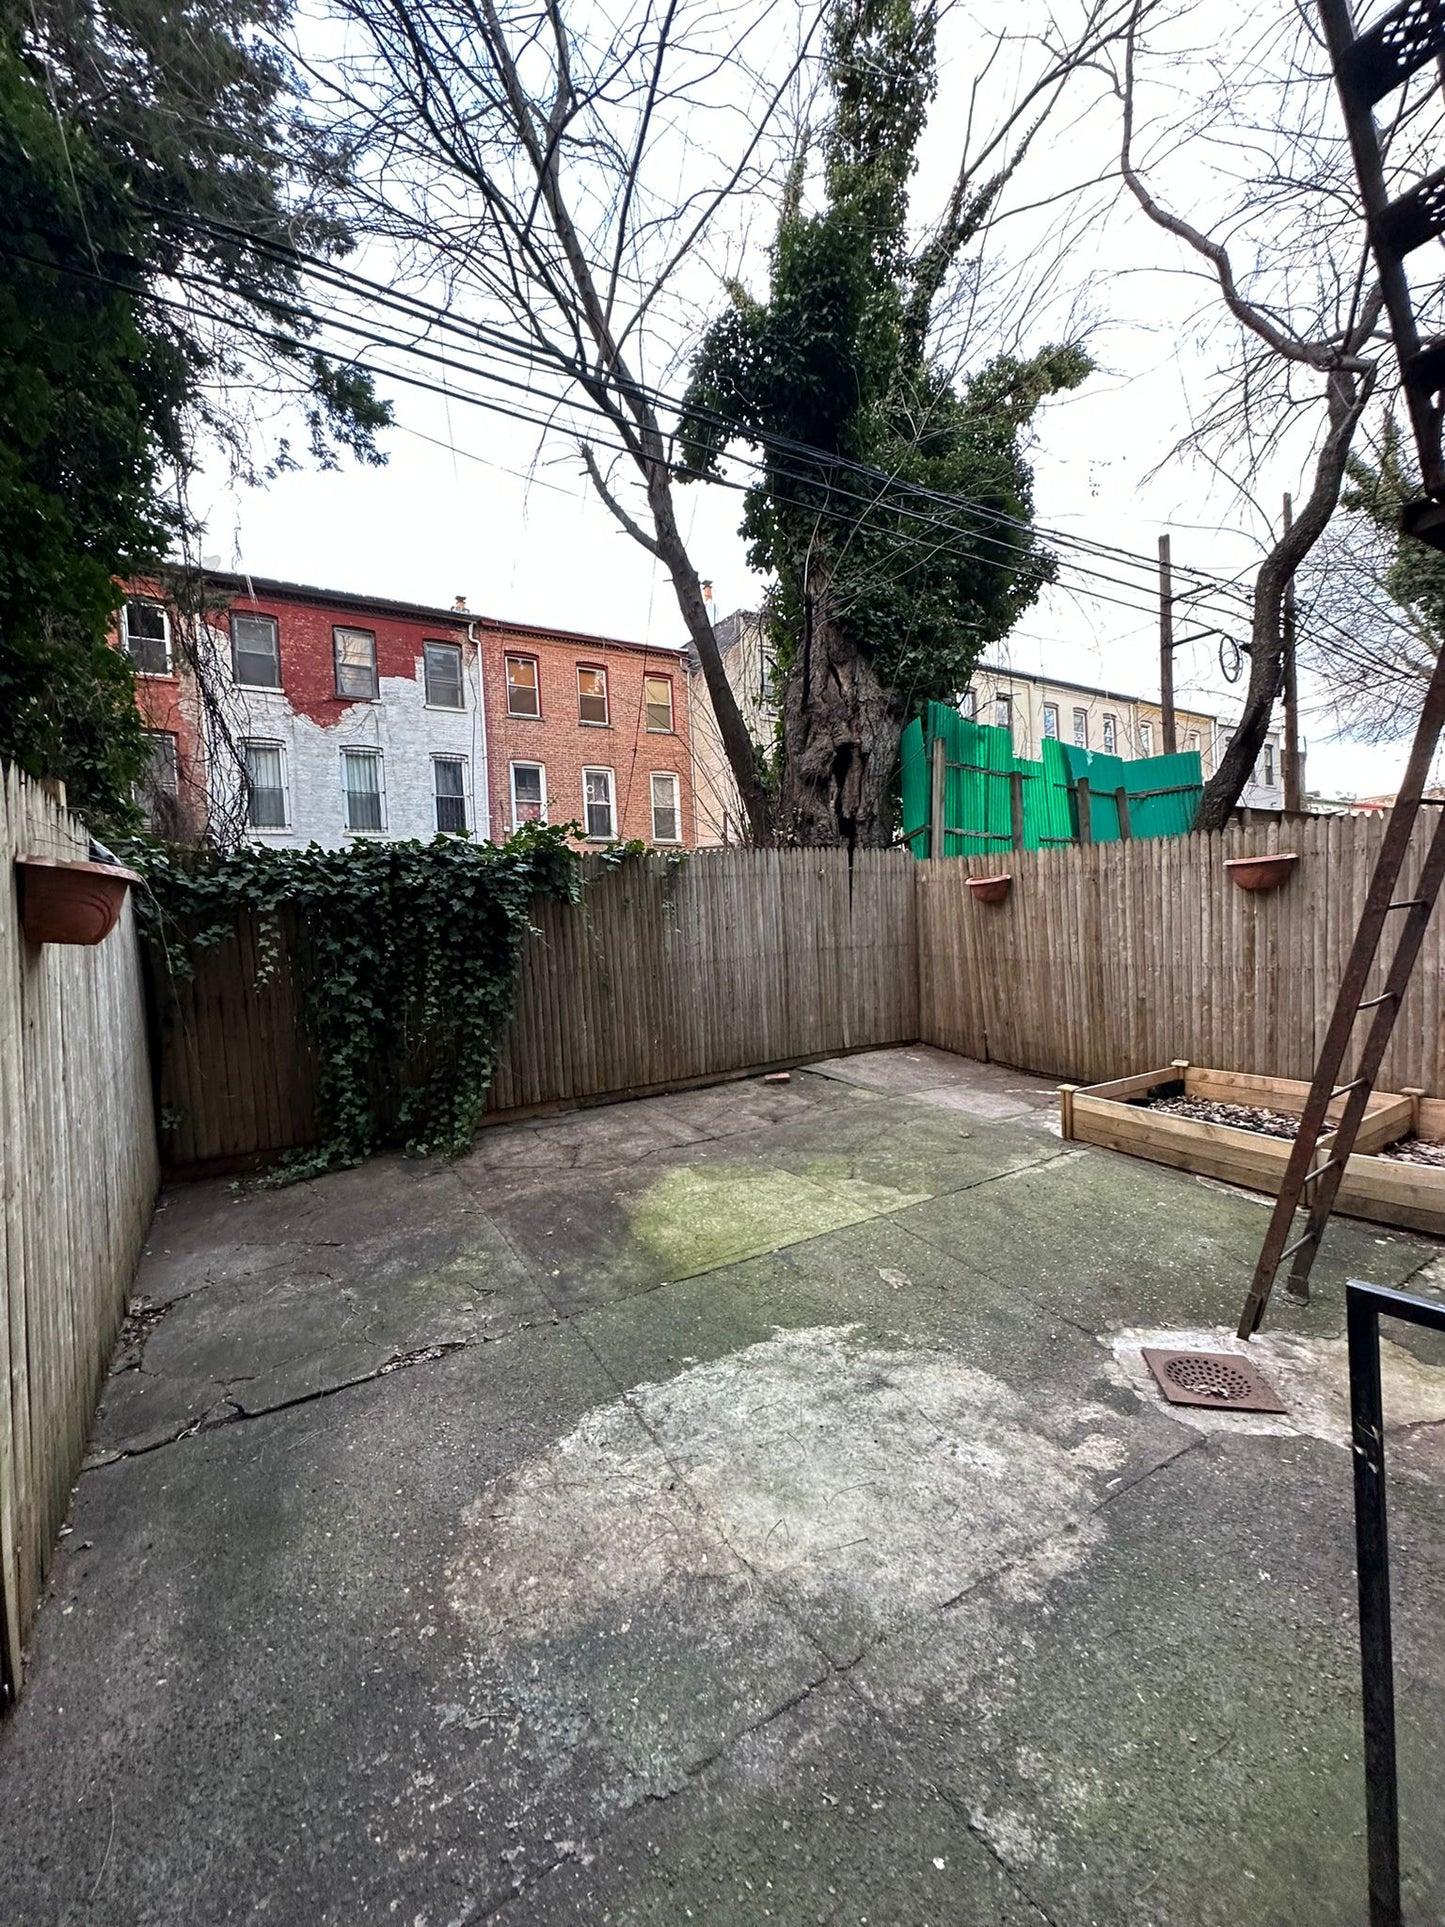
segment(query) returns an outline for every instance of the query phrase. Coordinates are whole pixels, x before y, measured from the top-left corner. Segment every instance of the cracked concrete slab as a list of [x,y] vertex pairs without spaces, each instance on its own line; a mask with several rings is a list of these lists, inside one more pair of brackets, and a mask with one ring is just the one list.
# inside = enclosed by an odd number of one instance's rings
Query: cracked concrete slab
[[[864,1921],[910,1927],[1208,1927],[1243,1919],[1324,1927],[1361,1917],[1357,1670],[1349,1557],[1349,1456],[1319,1415],[1336,1394],[1340,1278],[1431,1279],[1438,1246],[1350,1225],[1328,1252],[1315,1305],[1271,1314],[1269,1344],[1292,1348],[1288,1434],[1204,1436],[1128,1367],[1142,1328],[1207,1329],[1238,1314],[1266,1206],[1170,1172],[1054,1141],[1039,1122],[935,1103],[938,1090],[993,1103],[1008,1072],[937,1063],[861,1069],[872,1085],[805,1072],[786,1086],[739,1084],[496,1132],[459,1168],[389,1159],[284,1193],[175,1192],[157,1219],[143,1285],[152,1304],[107,1389],[107,1436],[152,1446],[82,1476],[20,1708],[0,1732],[0,1825],[8,1923],[450,1923]],[[1445,1685],[1432,1643],[1445,1599],[1445,1441],[1427,1359],[1409,1354],[1391,1429],[1407,1860],[1419,1918],[1438,1917],[1445,1853],[1429,1804],[1440,1777]],[[210,1429],[161,1443],[144,1425],[191,1418],[211,1390]]]

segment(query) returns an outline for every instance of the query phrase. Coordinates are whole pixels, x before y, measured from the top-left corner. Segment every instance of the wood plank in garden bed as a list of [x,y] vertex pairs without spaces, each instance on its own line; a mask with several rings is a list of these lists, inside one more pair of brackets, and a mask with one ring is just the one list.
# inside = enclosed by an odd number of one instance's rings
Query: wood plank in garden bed
[[[1292,1149],[1292,1140],[1149,1108],[1152,1101],[1171,1095],[1263,1109],[1299,1117],[1310,1087],[1302,1082],[1219,1071],[1178,1062],[1156,1070],[1090,1087],[1062,1087],[1061,1118],[1063,1136],[1270,1194],[1276,1195]],[[1375,1154],[1408,1133],[1445,1137],[1445,1101],[1377,1091],[1372,1094],[1334,1206],[1345,1214],[1445,1236],[1445,1168],[1383,1158]],[[1341,1096],[1330,1109],[1337,1120],[1346,1100]],[[1323,1154],[1331,1140],[1327,1135],[1319,1147]]]

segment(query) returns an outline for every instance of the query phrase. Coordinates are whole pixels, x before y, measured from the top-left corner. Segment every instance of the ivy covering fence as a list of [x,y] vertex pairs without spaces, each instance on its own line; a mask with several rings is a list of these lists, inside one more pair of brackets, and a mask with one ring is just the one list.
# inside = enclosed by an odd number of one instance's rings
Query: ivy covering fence
[[442,837],[430,843],[358,842],[337,850],[244,848],[227,853],[179,851],[138,844],[126,856],[146,879],[135,895],[140,924],[161,982],[191,979],[201,956],[237,936],[243,924],[256,934],[253,980],[259,990],[284,961],[297,990],[303,1030],[317,1061],[318,1142],[288,1155],[269,1174],[269,1182],[289,1181],[358,1162],[388,1143],[416,1152],[458,1156],[473,1140],[512,1009],[521,951],[538,899],[575,900],[580,886],[578,859],[567,843],[565,826],[528,825],[500,846]]

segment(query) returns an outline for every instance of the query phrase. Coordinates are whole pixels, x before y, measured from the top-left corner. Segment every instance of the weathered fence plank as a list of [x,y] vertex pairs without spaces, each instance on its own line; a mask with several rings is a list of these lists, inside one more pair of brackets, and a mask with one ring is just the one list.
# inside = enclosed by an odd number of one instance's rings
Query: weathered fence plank
[[[490,1112],[507,1113],[668,1087],[763,1066],[916,1039],[918,1032],[918,953],[914,907],[917,866],[902,852],[830,851],[705,852],[680,865],[652,856],[610,867],[588,859],[580,904],[540,903],[525,947],[513,1017],[489,1099]],[[195,978],[156,984],[161,1013],[161,1104],[167,1165],[180,1172],[237,1169],[314,1140],[316,1073],[301,1025],[286,933],[275,975],[257,983],[257,934],[249,927],[197,958]]]
[[[919,864],[920,1037],[942,1047],[1076,1082],[1096,1082],[1182,1057],[1216,1068],[1308,1080],[1322,1039],[1384,829],[1381,818],[1333,816],[1236,827],[1214,834]],[[1445,1093],[1445,1031],[1440,1027],[1445,930],[1434,920],[1378,1082],[1386,1090],[1414,1086]],[[1223,866],[1228,858],[1292,849],[1300,856],[1293,878],[1276,892],[1241,892]],[[981,905],[967,892],[967,877],[993,874],[1006,865],[1014,880],[1003,904]]]
[[98,947],[34,946],[22,936],[13,858],[20,854],[84,859],[89,841],[81,825],[38,786],[7,770],[0,787],[0,1143],[0,1696],[12,1697],[20,1683],[23,1642],[35,1612],[84,1452],[93,1407],[121,1319],[159,1180],[139,954],[129,904],[117,929]]

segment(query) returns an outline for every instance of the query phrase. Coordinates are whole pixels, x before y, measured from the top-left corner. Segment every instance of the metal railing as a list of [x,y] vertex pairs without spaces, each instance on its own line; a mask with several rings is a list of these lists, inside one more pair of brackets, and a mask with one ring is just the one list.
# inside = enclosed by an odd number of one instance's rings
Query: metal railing
[[1383,1315],[1445,1333],[1445,1306],[1399,1291],[1351,1279],[1346,1291],[1363,1709],[1367,1847],[1371,1927],[1403,1927],[1399,1850],[1399,1821],[1383,1407],[1379,1346],[1379,1321]]

